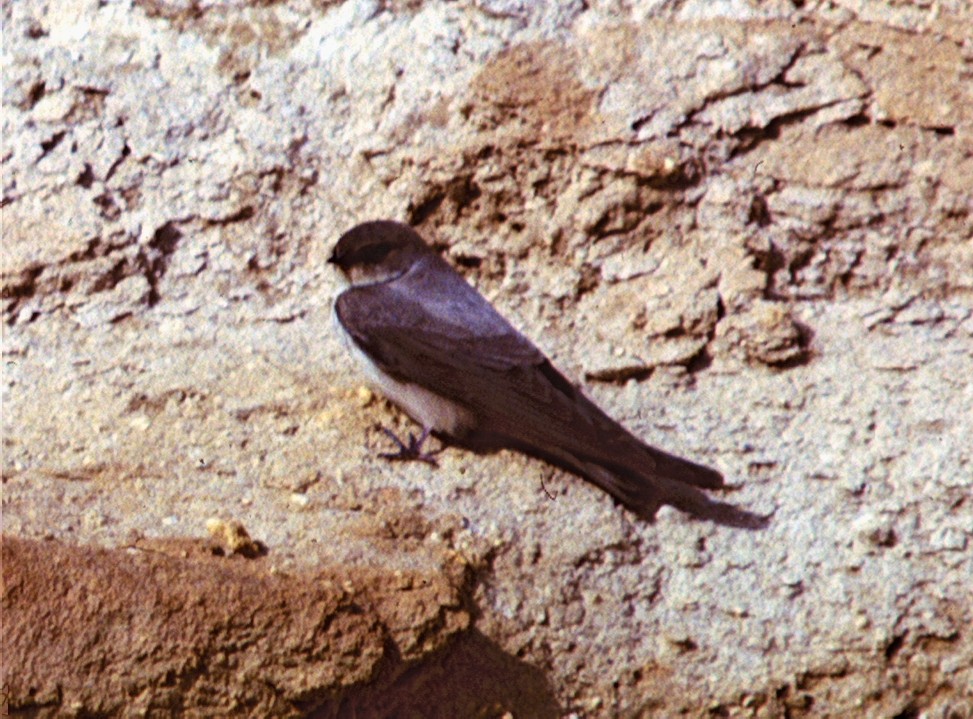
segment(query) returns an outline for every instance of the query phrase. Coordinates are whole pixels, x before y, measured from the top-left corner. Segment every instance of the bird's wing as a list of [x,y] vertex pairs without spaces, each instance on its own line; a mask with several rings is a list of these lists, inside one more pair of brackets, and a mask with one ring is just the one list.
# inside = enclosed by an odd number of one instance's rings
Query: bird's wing
[[385,371],[397,379],[435,389],[439,380],[451,385],[449,374],[465,370],[505,371],[520,366],[532,366],[546,359],[541,351],[507,322],[479,293],[441,259],[431,257],[422,260],[407,274],[393,281],[351,287],[337,297],[335,309],[339,320],[354,340]]
[[472,410],[478,420],[478,429],[526,449],[553,456],[577,459],[583,469],[584,463],[621,467],[638,475],[660,474],[677,481],[704,487],[721,487],[723,479],[714,471],[647,446],[605,414],[555,369],[541,351],[502,317],[475,289],[446,265],[437,272],[420,272],[386,283],[353,287],[345,291],[336,301],[337,317],[356,343],[384,371],[400,381],[416,384],[446,397]]

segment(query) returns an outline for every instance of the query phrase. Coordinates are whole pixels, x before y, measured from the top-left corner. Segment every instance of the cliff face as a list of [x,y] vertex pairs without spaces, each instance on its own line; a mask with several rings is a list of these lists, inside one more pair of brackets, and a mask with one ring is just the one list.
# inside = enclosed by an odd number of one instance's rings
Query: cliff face
[[[223,4],[22,0],[4,5],[3,190],[3,380],[4,682],[10,706],[52,715],[152,713],[399,716],[973,716],[973,465],[973,58],[969,4],[757,3],[280,2]],[[329,314],[338,279],[324,261],[341,231],[379,216],[409,221],[606,410],[651,443],[719,468],[730,481],[726,500],[772,519],[754,532],[697,521],[664,509],[653,523],[638,520],[582,480],[511,452],[482,456],[447,447],[437,467],[385,463],[379,424],[408,432],[409,420],[365,389],[333,331]]]

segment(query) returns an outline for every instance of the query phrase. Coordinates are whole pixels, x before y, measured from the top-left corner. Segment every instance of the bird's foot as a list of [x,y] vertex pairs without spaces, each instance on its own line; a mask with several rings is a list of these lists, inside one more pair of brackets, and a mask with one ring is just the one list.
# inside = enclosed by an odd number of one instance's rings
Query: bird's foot
[[382,431],[395,442],[399,448],[399,452],[379,454],[380,457],[393,461],[421,461],[438,468],[438,463],[433,455],[438,454],[440,450],[433,452],[422,452],[422,445],[430,434],[430,429],[425,428],[418,438],[410,431],[407,444],[401,440],[389,429],[382,427]]

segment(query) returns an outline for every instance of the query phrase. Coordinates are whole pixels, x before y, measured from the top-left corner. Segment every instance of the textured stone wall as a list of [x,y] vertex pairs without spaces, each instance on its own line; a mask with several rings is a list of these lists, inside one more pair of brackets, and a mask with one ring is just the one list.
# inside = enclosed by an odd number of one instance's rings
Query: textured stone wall
[[[973,78],[969,3],[803,2],[236,2],[20,0],[4,4],[2,189],[4,686],[10,706],[49,715],[205,715],[510,716],[973,717]],[[663,509],[653,524],[635,518],[582,480],[511,452],[482,456],[447,447],[437,467],[385,463],[379,426],[414,429],[399,412],[363,388],[331,327],[330,306],[339,284],[324,260],[341,231],[379,216],[410,222],[607,411],[651,443],[720,468],[730,483],[725,500],[772,518],[763,531],[718,526]]]

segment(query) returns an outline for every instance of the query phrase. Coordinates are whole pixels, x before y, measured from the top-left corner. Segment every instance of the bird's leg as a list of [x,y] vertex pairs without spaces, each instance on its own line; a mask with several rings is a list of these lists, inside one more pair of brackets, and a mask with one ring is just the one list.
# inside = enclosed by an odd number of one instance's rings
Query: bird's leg
[[441,450],[434,452],[422,452],[422,445],[430,434],[430,428],[424,428],[422,432],[418,438],[410,431],[408,445],[401,440],[389,429],[382,427],[382,431],[394,441],[399,448],[397,453],[383,453],[378,456],[394,461],[421,461],[434,466],[439,466],[434,456]]

